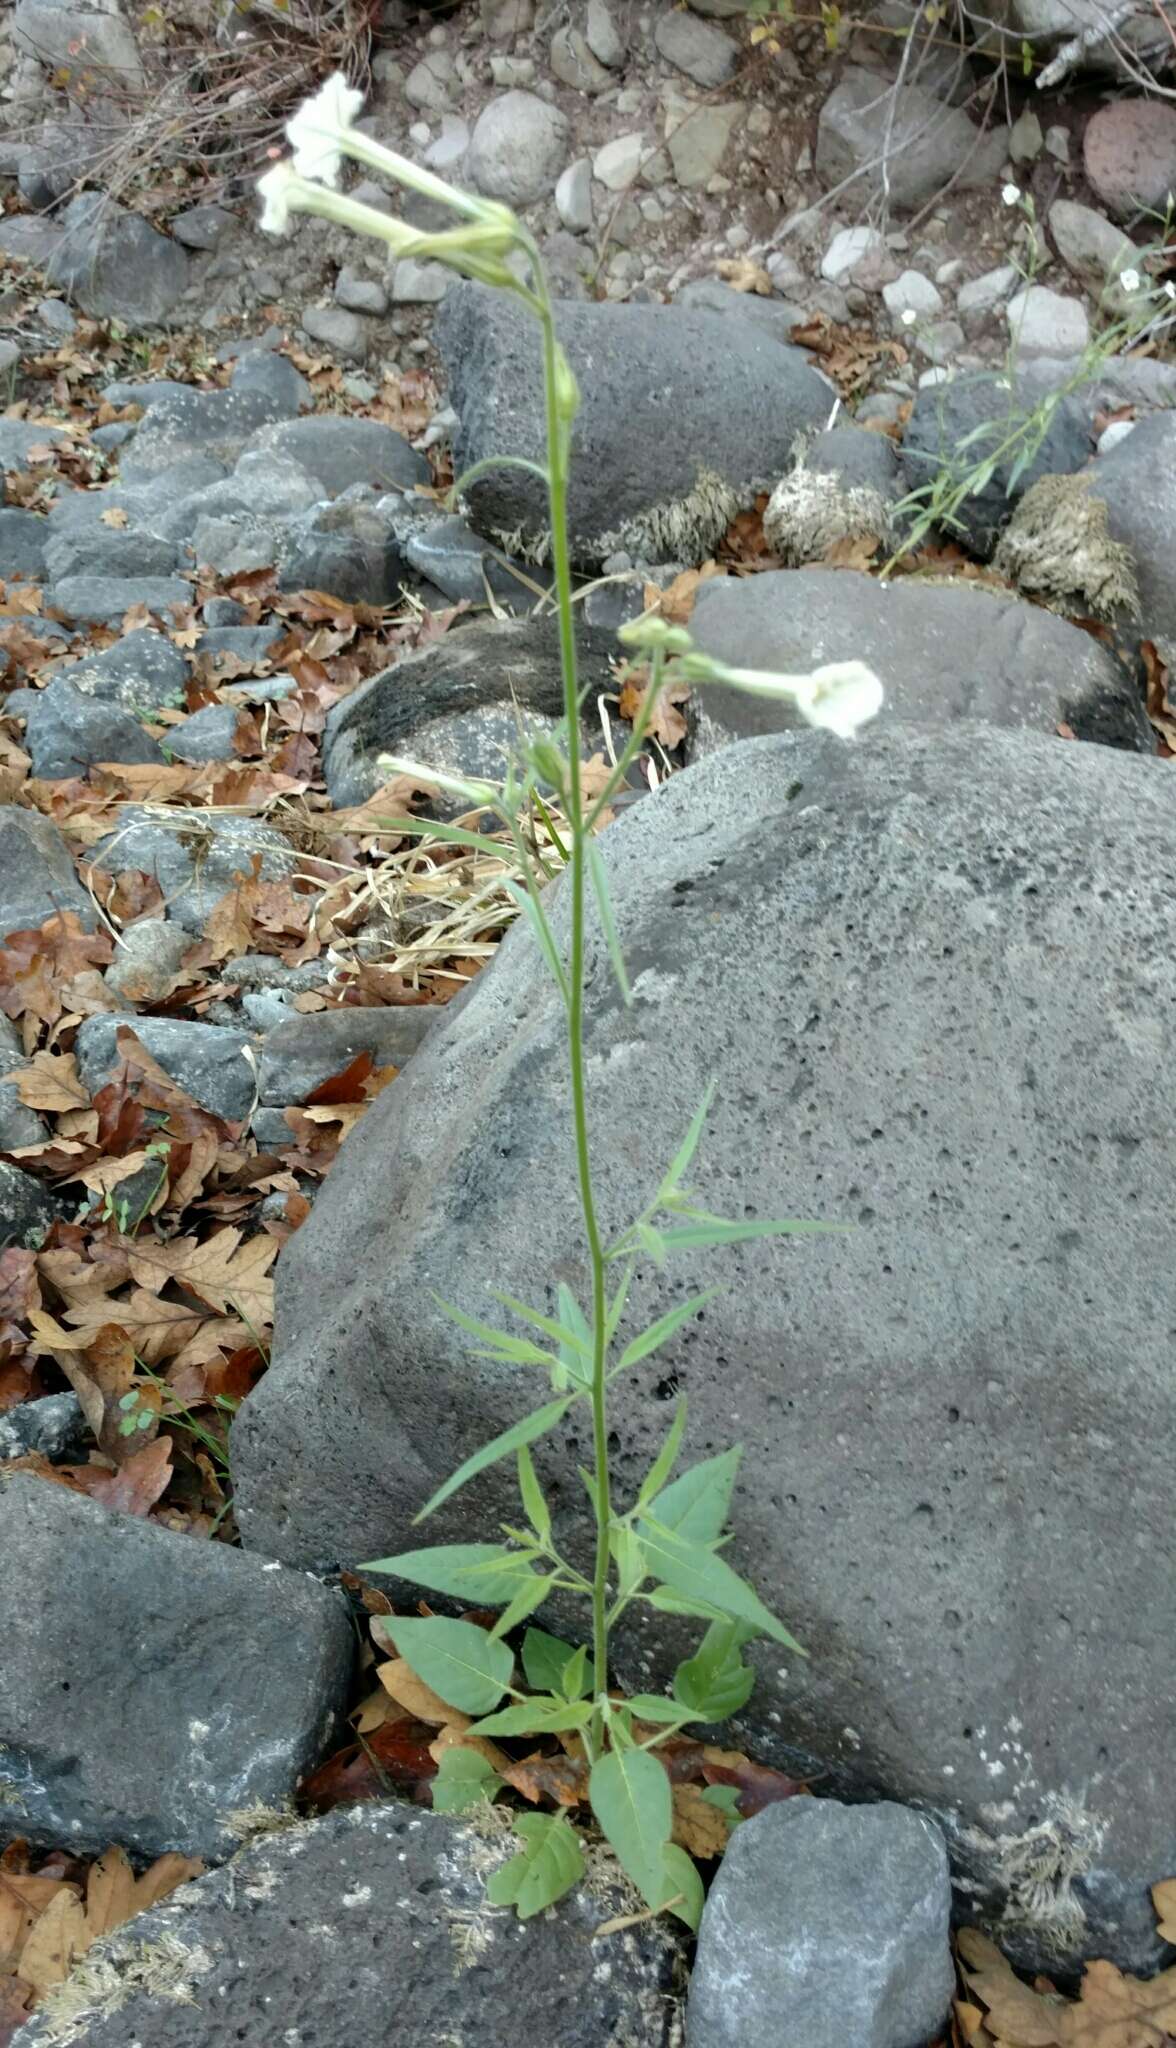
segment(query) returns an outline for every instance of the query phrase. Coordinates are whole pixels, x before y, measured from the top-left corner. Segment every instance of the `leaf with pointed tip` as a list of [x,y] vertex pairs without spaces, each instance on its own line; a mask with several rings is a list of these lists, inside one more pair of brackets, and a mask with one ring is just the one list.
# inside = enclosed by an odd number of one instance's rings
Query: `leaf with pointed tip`
[[531,1526],[542,1544],[547,1544],[551,1534],[551,1516],[528,1449],[525,1445],[519,1448],[517,1455],[517,1470],[521,1501]]
[[619,1373],[653,1353],[671,1337],[720,1291],[717,1287],[711,1287],[679,1304],[649,1326],[627,1345],[614,1370]]
[[731,1497],[743,1447],[737,1445],[722,1453],[689,1467],[654,1498],[643,1504],[651,1518],[685,1538],[703,1544],[717,1542],[727,1522]]
[[658,1759],[641,1749],[612,1750],[598,1758],[592,1767],[589,1783],[590,1802],[598,1824],[634,1885],[653,1911],[660,1910],[672,1888],[667,1880],[663,1853],[669,1842],[672,1826],[672,1798],[669,1778]]
[[670,1890],[666,1908],[684,1922],[692,1931],[697,1932],[704,1905],[704,1893],[701,1877],[692,1859],[686,1850],[670,1842],[663,1851],[663,1867]]
[[544,1435],[558,1423],[578,1396],[567,1395],[532,1412],[473,1454],[445,1481],[413,1519],[415,1525],[432,1513],[456,1491],[484,1469]]
[[527,1919],[558,1901],[583,1877],[586,1867],[581,1843],[565,1812],[554,1814],[521,1814],[514,1820],[514,1833],[523,1841],[523,1848],[487,1880],[486,1897],[493,1906],[513,1905],[520,1919]]
[[493,1606],[514,1600],[526,1578],[531,1576],[524,1558],[504,1546],[489,1544],[457,1544],[424,1547],[362,1564],[357,1569],[392,1574],[435,1591]]
[[613,913],[606,869],[596,841],[590,838],[587,843],[587,862],[601,924],[613,971],[622,1000],[626,1006],[631,1005],[633,998]]
[[493,1797],[503,1782],[483,1753],[465,1745],[454,1742],[441,1753],[436,1775],[431,1782],[432,1803],[435,1812],[462,1813]]
[[672,1424],[663,1445],[648,1472],[637,1497],[637,1506],[643,1506],[651,1502],[666,1483],[675,1463],[684,1432],[687,1416],[687,1401],[684,1395],[677,1404]]
[[522,1655],[523,1668],[529,1685],[537,1692],[556,1693],[560,1691],[562,1673],[572,1653],[571,1648],[567,1643],[538,1628],[528,1628],[523,1638]]
[[815,1221],[773,1219],[739,1222],[719,1218],[701,1217],[694,1221],[665,1227],[659,1234],[667,1251],[699,1248],[782,1235],[822,1234],[844,1231],[851,1226]]
[[756,1673],[741,1660],[740,1648],[756,1633],[749,1623],[734,1620],[711,1625],[695,1656],[679,1665],[673,1680],[674,1695],[690,1712],[692,1718],[716,1722],[728,1719],[745,1705],[754,1687]]
[[723,1613],[748,1622],[790,1650],[805,1654],[786,1628],[771,1613],[751,1587],[718,1554],[699,1543],[692,1542],[648,1519],[639,1524],[650,1572],[681,1595],[710,1603]]
[[480,1736],[498,1736],[507,1737],[575,1730],[585,1727],[591,1718],[592,1708],[588,1702],[568,1702],[540,1696],[530,1700],[508,1706],[473,1724],[472,1732]]
[[625,1703],[638,1719],[657,1724],[680,1724],[695,1717],[682,1705],[661,1695],[639,1694],[630,1697]]
[[485,1715],[495,1707],[509,1684],[514,1660],[509,1648],[472,1623],[440,1617],[427,1618],[384,1616],[384,1632],[391,1635],[399,1652],[416,1675],[447,1704],[471,1715]]
[[518,1587],[513,1598],[498,1619],[490,1633],[495,1638],[504,1637],[539,1608],[547,1597],[551,1587],[552,1575],[532,1574]]
[[676,1192],[697,1148],[714,1096],[717,1083],[712,1079],[706,1089],[701,1102],[691,1121],[683,1141],[666,1172],[659,1188],[659,1202],[664,1202],[667,1196]]

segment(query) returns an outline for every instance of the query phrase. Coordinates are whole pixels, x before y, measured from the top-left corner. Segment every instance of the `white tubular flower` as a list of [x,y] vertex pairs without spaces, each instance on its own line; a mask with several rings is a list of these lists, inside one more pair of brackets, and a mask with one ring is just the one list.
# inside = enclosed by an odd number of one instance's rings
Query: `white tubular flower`
[[401,776],[410,778],[421,788],[436,788],[466,800],[472,808],[484,808],[497,802],[501,793],[498,787],[488,782],[462,778],[439,771],[405,757],[382,754],[377,757],[377,767],[387,776]]
[[277,163],[256,182],[264,202],[260,223],[261,230],[279,237],[289,232],[291,201],[299,184],[297,175],[289,161],[284,160]]
[[1021,190],[1015,183],[1009,182],[1002,187],[1002,199],[1004,204],[1010,208],[1017,205],[1021,199]]
[[1133,294],[1139,290],[1141,282],[1140,273],[1133,268],[1128,268],[1119,273],[1119,284],[1126,293]]
[[808,679],[809,691],[796,696],[798,707],[808,723],[831,731],[846,740],[854,738],[859,728],[877,715],[882,706],[884,694],[880,678],[861,661],[819,667]]
[[1164,284],[1163,290],[1166,296],[1171,300],[1176,301],[1176,283],[1169,281]]
[[336,187],[340,175],[342,151],[363,102],[364,93],[349,86],[343,73],[337,71],[326,81],[317,94],[303,104],[286,125],[286,134],[293,148],[294,169],[304,178]]

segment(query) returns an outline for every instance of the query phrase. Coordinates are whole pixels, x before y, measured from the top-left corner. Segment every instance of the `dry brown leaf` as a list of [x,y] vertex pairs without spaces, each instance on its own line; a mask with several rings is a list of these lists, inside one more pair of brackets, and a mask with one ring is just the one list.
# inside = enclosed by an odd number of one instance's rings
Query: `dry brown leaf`
[[111,1847],[92,1865],[87,1878],[85,1916],[87,1945],[125,1922],[136,1911],[135,1900],[136,1881],[133,1869],[124,1850],[116,1845]]
[[700,1787],[689,1783],[674,1783],[673,1788],[673,1841],[695,1857],[710,1859],[723,1855],[731,1831],[729,1821],[720,1808],[706,1799]]
[[149,1910],[181,1885],[194,1880],[204,1874],[205,1866],[200,1859],[187,1857],[177,1852],[165,1852],[137,1879],[132,1912],[136,1914]]
[[101,523],[112,529],[122,529],[127,527],[129,520],[129,514],[123,506],[112,506],[104,510],[100,515]]
[[77,1955],[84,1952],[87,1944],[85,1915],[76,1888],[62,1883],[34,1925],[21,1951],[19,1974],[35,1991],[43,1991],[63,1981],[68,1974]]
[[165,1279],[173,1279],[221,1314],[232,1312],[259,1327],[273,1323],[273,1283],[269,1273],[279,1247],[274,1238],[261,1233],[242,1242],[242,1232],[229,1225],[201,1244],[191,1237],[176,1238],[168,1244],[137,1241],[127,1249],[133,1278],[146,1288],[161,1287]]
[[13,1082],[22,1103],[33,1109],[54,1112],[90,1108],[90,1097],[79,1078],[73,1053],[61,1054],[41,1051],[34,1054],[27,1064],[0,1078]]
[[1161,2048],[1176,2032],[1176,1966],[1147,1981],[1122,1973],[1109,1961],[1094,1961],[1085,1968],[1078,2004],[1065,2008],[1063,2025],[1056,2036],[1060,2048]]
[[1021,1982],[994,1943],[977,1929],[962,1929],[956,1939],[963,1975],[969,1987],[987,2010],[989,2027],[1010,2048],[1058,2048],[1064,2037],[1059,2029],[1068,2003],[1062,1998],[1037,1993]]
[[442,1727],[434,1741],[429,1744],[429,1753],[438,1764],[446,1750],[455,1747],[463,1747],[475,1750],[484,1757],[498,1775],[502,1777],[504,1767],[510,1764],[511,1758],[488,1738],[467,1733],[469,1724],[463,1716],[458,1716]]
[[772,279],[765,269],[748,256],[719,260],[716,265],[717,274],[731,288],[739,292],[771,297],[775,293]]
[[1171,1878],[1158,1883],[1151,1888],[1151,1895],[1158,1922],[1157,1931],[1159,1938],[1169,1943],[1176,1943],[1176,1878]]
[[881,544],[879,537],[871,535],[858,536],[843,536],[829,547],[821,559],[824,566],[868,572],[872,568]]
[[390,1697],[416,1719],[437,1726],[451,1726],[462,1730],[470,1725],[470,1720],[446,1703],[413,1673],[406,1660],[397,1657],[377,1666],[376,1676]]
[[1176,711],[1168,697],[1169,672],[1153,641],[1143,640],[1139,649],[1145,666],[1147,715],[1165,747],[1176,752]]

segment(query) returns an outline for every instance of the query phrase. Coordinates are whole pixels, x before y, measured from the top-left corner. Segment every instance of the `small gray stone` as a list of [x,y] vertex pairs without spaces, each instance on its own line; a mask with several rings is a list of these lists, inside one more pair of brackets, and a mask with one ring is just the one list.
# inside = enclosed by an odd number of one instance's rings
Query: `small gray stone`
[[650,149],[647,140],[639,131],[612,139],[596,152],[592,162],[593,176],[610,191],[623,191],[635,181],[643,159]]
[[611,73],[593,54],[581,30],[573,24],[564,23],[553,36],[550,51],[551,67],[557,79],[571,89],[593,95],[609,90],[614,83]]
[[106,576],[99,574],[83,574],[68,577],[53,587],[51,601],[56,609],[73,621],[118,626],[129,610],[142,607],[167,622],[172,607],[184,607],[192,601],[192,585],[174,576]]
[[400,500],[392,494],[380,499],[353,497],[349,492],[335,502],[320,505],[288,526],[278,541],[276,559],[282,589],[322,589],[347,602],[360,602],[383,606],[398,601],[406,566],[403,547],[404,533]]
[[[248,1117],[255,1098],[255,1066],[249,1055],[255,1043],[250,1034],[219,1026],[173,1018],[139,1016],[131,1027],[147,1052],[194,1101],[214,1115],[236,1122]],[[79,1027],[75,1044],[79,1076],[92,1097],[112,1077],[120,1062],[116,1036],[124,1021],[114,1016],[88,1016]]]
[[319,413],[302,419],[284,421],[263,428],[249,441],[247,453],[258,449],[286,457],[318,481],[325,496],[334,498],[354,484],[365,483],[380,491],[430,482],[430,470],[426,459],[413,450],[405,438],[380,421]]
[[490,102],[482,111],[473,130],[468,161],[469,174],[478,191],[517,207],[549,196],[568,153],[569,129],[564,115],[533,94],[516,90]]
[[483,27],[490,40],[507,40],[526,33],[534,22],[534,0],[479,0],[479,9]]
[[192,947],[192,936],[180,925],[159,917],[140,919],[125,928],[120,935],[114,956],[104,975],[106,986],[117,994],[142,1002],[162,1001],[169,991],[184,955]]
[[1036,112],[1028,106],[1021,113],[1010,129],[1008,140],[1008,153],[1013,163],[1019,165],[1031,164],[1040,156],[1043,145],[1043,131]]
[[84,776],[97,762],[157,763],[163,766],[166,756],[136,718],[118,705],[83,694],[62,675],[58,675],[36,694],[27,717],[24,736],[35,777],[51,780]]
[[839,229],[834,235],[821,262],[821,274],[828,282],[840,283],[851,274],[858,264],[871,257],[878,258],[888,253],[885,240],[877,230],[866,225]]
[[391,301],[396,304],[437,304],[446,296],[454,274],[439,262],[431,261],[422,262],[412,257],[401,257],[392,266],[389,273]]
[[[248,876],[258,855],[262,880],[282,879],[297,866],[297,856],[281,833],[264,821],[197,811],[177,812],[175,828],[170,829],[143,806],[127,805],[122,812],[118,829],[97,845],[91,857],[94,864],[113,874],[138,869],[155,877],[166,903],[168,917],[192,933],[201,932],[209,910],[244,876]],[[86,897],[91,923],[94,910]]]
[[856,177],[854,192],[883,192],[882,161],[887,161],[889,204],[914,209],[933,197],[950,181],[963,190],[986,182],[994,173],[993,150],[961,108],[949,107],[916,83],[897,87],[874,71],[851,65],[844,70],[839,82],[822,107],[818,123],[816,170],[826,188]]
[[1008,302],[1007,315],[1013,350],[1019,363],[1045,357],[1081,355],[1089,342],[1089,319],[1084,302],[1057,293],[1043,286],[1031,285],[1025,287]]
[[592,186],[592,172],[590,160],[583,156],[567,167],[557,182],[554,195],[556,210],[564,227],[577,234],[589,233],[593,225]]
[[608,0],[588,0],[585,23],[585,36],[590,49],[599,62],[614,70],[623,66],[628,48]]
[[62,1213],[58,1203],[45,1184],[13,1163],[0,1159],[0,1251],[13,1247],[39,1249],[47,1231]]
[[[633,1895],[610,1875],[578,1886],[553,1909],[526,1922],[486,1906],[486,1880],[517,1848],[509,1832],[395,1800],[381,1800],[262,1835],[224,1869],[211,1872],[91,1951],[87,1967],[123,1986],[117,2009],[86,2017],[85,2048],[225,2048],[227,2025],[253,2048],[401,2039],[407,2048],[441,2048],[445,2042],[479,2043],[479,2048],[517,2048],[519,1995],[525,1996],[527,2038],[565,2048],[670,2048],[681,2039],[677,1993],[682,1950],[665,1916],[611,1937],[606,1957],[591,1937],[602,1919],[630,1914]],[[143,1989],[142,1953],[182,1958],[174,1985]],[[54,2030],[35,2015],[19,2048],[49,2048]]]
[[163,634],[151,628],[142,628],[124,636],[102,652],[64,663],[53,670],[82,695],[107,703],[121,705],[125,710],[149,712],[179,704],[189,671],[183,653]]
[[293,1015],[265,1036],[260,1066],[259,1099],[264,1106],[304,1104],[324,1083],[346,1070],[361,1053],[372,1053],[375,1068],[404,1067],[436,1019],[436,1007],[425,1004],[418,1006],[348,1008]]
[[[143,70],[133,30],[119,8],[84,0],[18,0],[12,20],[12,38],[17,50],[41,63],[71,75],[76,69],[105,71],[114,74],[123,90],[142,84]],[[109,88],[111,80],[100,81]]]
[[1118,227],[1093,209],[1069,200],[1059,199],[1049,209],[1048,226],[1058,252],[1065,266],[1097,293],[1106,295],[1118,309],[1129,303],[1131,295],[1116,289],[1121,271],[1131,268],[1140,271],[1141,253],[1133,241]]
[[679,185],[688,190],[704,187],[718,173],[735,129],[746,113],[745,103],[736,101],[711,105],[687,103],[667,112],[667,148],[674,175]]
[[424,112],[440,113],[451,107],[458,79],[453,59],[445,49],[434,49],[427,52],[409,73],[403,88],[404,94],[410,105]]
[[529,610],[535,602],[535,569],[518,563],[519,575],[513,575],[505,557],[474,532],[465,519],[455,513],[408,540],[404,550],[408,563],[452,601],[481,606],[487,604],[487,587],[507,609]]
[[46,1135],[46,1127],[42,1118],[21,1100],[16,1079],[7,1078],[28,1065],[20,1035],[8,1017],[0,1014],[0,1152],[11,1152],[20,1147],[40,1144]]
[[950,1887],[944,1838],[931,1821],[892,1802],[849,1807],[827,1798],[800,1797],[769,1806],[735,1830],[710,1892],[700,1926],[687,2013],[687,2048],[847,2048],[922,2048],[947,2016],[955,1981],[949,1942]]
[[72,859],[55,825],[40,813],[19,805],[0,805],[0,940],[19,930],[40,928],[46,920],[67,910],[77,916],[85,931],[93,930],[97,917],[93,901],[78,879]]
[[37,1453],[53,1462],[83,1458],[90,1438],[77,1396],[72,1393],[62,1393],[23,1402],[0,1416],[0,1462]]
[[1091,465],[1091,494],[1106,504],[1111,537],[1131,548],[1139,587],[1143,633],[1158,643],[1162,658],[1170,665],[1176,664],[1176,589],[1171,567],[1176,555],[1176,415],[1162,411],[1136,422],[1132,434]]
[[147,1859],[170,1850],[216,1858],[233,1852],[246,1826],[239,1817],[245,1809],[283,1807],[342,1721],[353,1653],[345,1601],[302,1573],[277,1570],[222,1543],[194,1543],[142,1518],[108,1512],[95,1501],[22,1472],[0,1480],[0,1523],[7,1569],[0,1594],[6,1650],[0,1677],[0,1717],[6,1829],[40,1843],[67,1843],[79,1855],[119,1842]]
[[27,468],[31,450],[43,445],[58,446],[68,445],[70,438],[59,429],[43,426],[31,426],[22,421],[0,418],[0,471]]
[[715,88],[723,84],[733,75],[740,58],[739,46],[720,29],[690,13],[675,7],[659,17],[654,30],[654,41],[659,52],[669,62],[701,86]]
[[455,176],[469,149],[470,131],[467,121],[451,113],[444,113],[441,118],[439,135],[425,148],[423,160],[426,167],[450,180]]
[[231,378],[231,390],[261,393],[269,400],[276,418],[292,417],[311,408],[314,402],[311,388],[289,357],[270,349],[256,348],[242,354],[234,366]]
[[83,310],[97,319],[117,319],[133,329],[157,326],[172,316],[190,281],[188,260],[181,246],[161,234],[140,214],[124,208],[100,193],[87,190],[69,202],[61,218],[62,237],[46,265],[49,282],[62,286]]
[[208,251],[215,248],[225,233],[233,224],[236,217],[229,209],[216,204],[202,204],[191,208],[174,218],[170,224],[173,237],[186,247],[196,251]]
[[264,662],[268,652],[283,636],[283,628],[276,625],[248,626],[227,624],[212,626],[202,633],[196,645],[195,654],[216,659],[221,656],[230,656],[236,661],[252,664]]
[[42,515],[17,507],[0,505],[0,577],[10,582],[41,581],[46,572],[46,546],[49,536],[48,525]]
[[349,265],[341,269],[335,283],[334,294],[338,304],[348,310],[379,317],[386,313],[388,306],[388,294],[380,281]]
[[[894,281],[884,286],[882,296],[894,323],[899,326],[910,325],[933,318],[943,310],[942,295],[932,281],[916,270],[906,270]],[[914,321],[904,322],[904,316],[908,312],[914,315]]]
[[236,736],[241,714],[236,706],[225,704],[210,704],[201,708],[179,724],[169,728],[165,736],[165,744],[169,754],[186,763],[197,763],[216,760],[231,760],[237,758]]
[[957,305],[962,316],[973,316],[987,314],[1003,304],[1012,292],[1020,274],[1015,265],[1006,265],[985,273],[961,286],[957,295]]
[[362,316],[335,305],[326,307],[310,306],[304,309],[301,318],[303,328],[309,337],[341,360],[359,363],[366,361],[373,339],[370,325]]

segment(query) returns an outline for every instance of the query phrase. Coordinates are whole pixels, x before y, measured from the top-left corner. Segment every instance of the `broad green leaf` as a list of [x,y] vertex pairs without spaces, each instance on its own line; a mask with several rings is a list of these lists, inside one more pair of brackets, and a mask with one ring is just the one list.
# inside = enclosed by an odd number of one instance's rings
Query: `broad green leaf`
[[565,1813],[552,1814],[521,1814],[514,1822],[514,1832],[524,1843],[523,1849],[488,1879],[486,1897],[493,1906],[513,1905],[520,1919],[528,1919],[563,1897],[584,1875],[585,1863],[581,1843]]
[[559,1422],[577,1396],[569,1395],[550,1403],[528,1415],[473,1454],[446,1480],[414,1518],[414,1525],[432,1513],[456,1491],[484,1469],[544,1435]]
[[740,1659],[741,1644],[754,1633],[748,1623],[730,1621],[712,1624],[694,1657],[679,1665],[672,1684],[675,1696],[690,1711],[692,1718],[715,1722],[725,1720],[744,1706],[755,1686],[755,1672]]
[[671,1842],[664,1850],[663,1867],[669,1888],[667,1909],[680,1919],[693,1931],[697,1931],[703,1910],[704,1894],[701,1878],[696,1866],[686,1850]]
[[695,1153],[712,1104],[717,1082],[712,1079],[706,1089],[701,1102],[693,1117],[683,1140],[664,1176],[659,1189],[659,1202],[677,1191],[679,1184]]
[[582,1698],[590,1689],[591,1681],[588,1671],[588,1646],[582,1643],[565,1663],[560,1677],[558,1689],[565,1699],[574,1700]]
[[710,1603],[724,1613],[748,1622],[788,1649],[805,1654],[786,1628],[774,1617],[751,1587],[714,1551],[644,1519],[640,1525],[650,1573],[684,1596]]
[[643,1504],[649,1516],[663,1526],[692,1541],[704,1544],[715,1542],[721,1535],[727,1522],[732,1491],[743,1449],[737,1444],[727,1451],[689,1467],[653,1499]]
[[531,1526],[543,1545],[548,1543],[551,1531],[551,1516],[528,1450],[524,1444],[517,1453],[517,1473],[521,1500]]
[[518,1736],[542,1733],[552,1733],[583,1728],[591,1720],[592,1708],[588,1702],[570,1702],[541,1697],[501,1709],[473,1725],[471,1733],[489,1736]]
[[661,1763],[649,1752],[633,1749],[607,1752],[592,1767],[589,1784],[590,1802],[596,1819],[630,1879],[652,1910],[660,1910],[670,1890],[663,1858],[672,1829],[671,1783]]
[[774,1219],[739,1222],[716,1218],[702,1218],[695,1221],[665,1227],[659,1234],[667,1251],[734,1243],[773,1236],[797,1234],[821,1234],[847,1230],[849,1226],[835,1223]]
[[489,1544],[428,1546],[365,1563],[357,1569],[393,1574],[435,1591],[493,1606],[513,1600],[520,1590],[522,1573],[531,1578],[525,1559],[504,1546]]
[[571,1324],[563,1322],[525,1304],[512,1295],[491,1289],[494,1298],[510,1309],[523,1320],[530,1322],[561,1345],[566,1345],[580,1353],[590,1365],[592,1358],[592,1346],[587,1336],[582,1334]]
[[522,1648],[522,1664],[528,1683],[536,1692],[560,1693],[562,1675],[572,1653],[567,1643],[538,1628],[528,1628],[524,1636]]
[[687,1400],[684,1395],[678,1402],[673,1420],[665,1441],[643,1482],[637,1498],[637,1506],[644,1506],[654,1498],[666,1483],[677,1457],[687,1420]]
[[437,1294],[433,1297],[446,1315],[468,1334],[475,1336],[495,1355],[508,1362],[549,1366],[552,1362],[551,1354],[529,1342],[469,1315]]
[[[712,1287],[681,1303],[649,1326],[629,1343],[619,1359],[616,1370],[620,1372],[650,1355],[671,1337],[721,1290],[716,1287]],[[668,1242],[673,1232],[663,1232]]]
[[486,1757],[475,1749],[455,1743],[443,1751],[431,1787],[434,1811],[449,1813],[464,1813],[494,1795],[503,1783]]
[[691,1718],[697,1718],[689,1713],[685,1707],[662,1695],[646,1694],[636,1694],[624,1702],[638,1719],[665,1725],[680,1724]]
[[587,862],[603,933],[619,992],[626,1007],[632,1003],[632,995],[614,917],[605,866],[596,841],[590,838],[587,843]]
[[539,1608],[547,1597],[551,1584],[551,1575],[531,1574],[518,1588],[513,1598],[498,1619],[491,1631],[493,1638],[504,1637]]
[[514,1658],[507,1645],[494,1639],[472,1623],[440,1617],[415,1618],[384,1616],[385,1629],[413,1671],[445,1702],[470,1715],[487,1715],[497,1704],[509,1684]]

